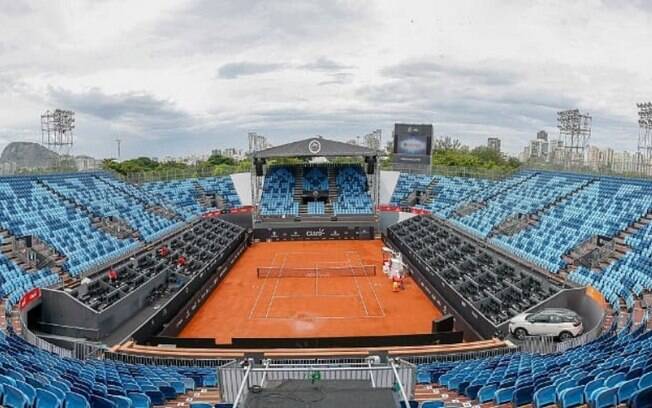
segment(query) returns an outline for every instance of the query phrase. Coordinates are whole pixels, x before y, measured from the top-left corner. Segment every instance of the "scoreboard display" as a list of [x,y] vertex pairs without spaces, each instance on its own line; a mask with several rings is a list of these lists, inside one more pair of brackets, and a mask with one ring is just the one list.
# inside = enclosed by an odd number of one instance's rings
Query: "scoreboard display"
[[429,167],[431,161],[431,157],[433,136],[433,124],[405,124],[397,123],[394,127],[394,163],[400,165],[406,165],[421,166],[425,168]]

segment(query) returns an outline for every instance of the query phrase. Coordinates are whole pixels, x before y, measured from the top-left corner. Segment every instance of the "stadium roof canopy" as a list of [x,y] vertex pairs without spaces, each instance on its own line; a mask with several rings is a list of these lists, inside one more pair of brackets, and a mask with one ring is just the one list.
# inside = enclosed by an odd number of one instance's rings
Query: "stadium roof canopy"
[[320,137],[315,137],[277,146],[276,146],[254,153],[254,158],[261,159],[266,159],[290,157],[334,157],[339,156],[343,157],[350,156],[363,156],[368,157],[381,155],[381,152],[365,147],[337,141],[325,139]]

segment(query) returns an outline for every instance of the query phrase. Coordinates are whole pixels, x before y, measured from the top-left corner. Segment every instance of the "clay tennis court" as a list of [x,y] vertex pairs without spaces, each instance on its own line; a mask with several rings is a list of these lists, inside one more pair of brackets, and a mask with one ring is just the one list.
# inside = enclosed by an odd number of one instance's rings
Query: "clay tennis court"
[[[412,280],[408,278],[402,291],[393,293],[391,283],[382,270],[382,241],[320,241],[256,243],[246,251],[181,332],[179,338],[215,338],[219,344],[230,343],[232,338],[267,338],[364,336],[431,333],[432,319],[440,318],[441,314]],[[303,275],[304,268],[308,271]]]

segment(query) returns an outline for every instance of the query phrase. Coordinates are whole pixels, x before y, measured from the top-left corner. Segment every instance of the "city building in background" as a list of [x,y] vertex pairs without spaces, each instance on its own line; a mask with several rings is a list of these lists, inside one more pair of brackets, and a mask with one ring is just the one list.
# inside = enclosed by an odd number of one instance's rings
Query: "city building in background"
[[498,138],[494,137],[490,137],[487,141],[487,145],[490,150],[493,150],[500,153],[501,151],[501,140]]

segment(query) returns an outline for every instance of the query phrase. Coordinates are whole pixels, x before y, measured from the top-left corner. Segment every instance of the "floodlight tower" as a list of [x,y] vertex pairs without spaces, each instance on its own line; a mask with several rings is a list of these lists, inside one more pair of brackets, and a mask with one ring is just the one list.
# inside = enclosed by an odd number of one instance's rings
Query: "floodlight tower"
[[637,166],[639,172],[646,175],[650,175],[652,168],[652,103],[648,102],[637,103],[639,118],[639,130],[638,145]]
[[46,146],[48,149],[57,153],[59,162],[63,159],[64,156],[68,156],[73,145],[73,130],[75,127],[75,114],[73,111],[57,109],[53,111],[48,110],[41,115],[42,144]]
[[558,127],[560,131],[560,139],[563,143],[563,150],[562,161],[568,167],[572,167],[582,165],[585,159],[585,152],[589,142],[591,134],[592,117],[588,114],[583,114],[577,109],[558,112]]

